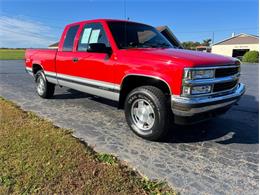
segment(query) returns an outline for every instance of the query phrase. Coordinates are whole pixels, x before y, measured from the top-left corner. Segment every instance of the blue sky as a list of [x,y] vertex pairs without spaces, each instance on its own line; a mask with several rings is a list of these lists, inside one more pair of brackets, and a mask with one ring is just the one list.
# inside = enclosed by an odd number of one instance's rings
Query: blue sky
[[109,18],[124,19],[126,15],[131,20],[146,23],[155,26],[168,25],[179,39],[181,41],[202,41],[203,39],[212,38],[213,32],[215,42],[230,36],[232,32],[239,33],[243,32],[258,35],[259,26],[258,9],[258,0],[160,0],[124,0],[116,0],[112,1],[90,0],[12,0],[0,0],[0,6],[1,10],[0,15],[0,47],[44,47],[53,42],[57,41],[59,38],[64,26],[69,23],[82,20],[101,18]]

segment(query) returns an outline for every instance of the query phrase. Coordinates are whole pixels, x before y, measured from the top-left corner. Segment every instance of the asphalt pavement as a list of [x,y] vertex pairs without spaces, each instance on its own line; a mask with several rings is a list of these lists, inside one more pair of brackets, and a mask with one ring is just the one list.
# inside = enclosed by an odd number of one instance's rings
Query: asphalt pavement
[[133,134],[125,122],[123,110],[118,110],[114,102],[66,88],[56,88],[55,95],[51,100],[40,99],[36,93],[33,78],[25,72],[23,61],[16,61],[0,61],[0,96],[13,101],[25,110],[35,112],[40,116],[52,121],[55,125],[73,130],[73,135],[90,145],[98,152],[112,153],[142,174],[152,179],[166,180],[171,186],[184,194],[258,194],[258,184],[259,180],[258,169],[258,161],[259,125],[258,117],[259,113],[258,78],[258,64],[250,64],[242,65],[242,74],[241,81],[246,84],[247,90],[240,102],[224,115],[204,123],[191,126],[178,126],[173,128],[164,142],[153,142],[144,140]]

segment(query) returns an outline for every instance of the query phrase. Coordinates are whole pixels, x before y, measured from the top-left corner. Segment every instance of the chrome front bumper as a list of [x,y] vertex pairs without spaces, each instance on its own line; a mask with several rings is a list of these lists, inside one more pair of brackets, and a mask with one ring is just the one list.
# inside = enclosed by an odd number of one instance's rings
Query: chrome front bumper
[[242,95],[244,94],[245,90],[245,85],[241,83],[240,83],[235,90],[231,93],[220,96],[198,97],[190,98],[172,95],[171,98],[171,106],[173,113],[177,116],[185,117],[189,117],[202,113],[230,106],[239,100]]

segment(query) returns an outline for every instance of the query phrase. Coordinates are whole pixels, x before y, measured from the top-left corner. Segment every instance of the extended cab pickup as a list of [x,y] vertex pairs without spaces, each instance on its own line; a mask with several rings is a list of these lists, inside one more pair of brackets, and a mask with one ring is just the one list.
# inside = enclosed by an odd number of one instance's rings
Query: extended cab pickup
[[35,77],[37,94],[44,98],[52,97],[56,86],[64,86],[118,102],[118,108],[124,108],[127,123],[136,134],[146,139],[153,140],[159,139],[166,133],[170,123],[187,124],[198,122],[225,112],[240,98],[245,91],[245,84],[239,83],[240,69],[240,62],[233,58],[201,52],[190,51],[176,48],[160,33],[153,27],[143,24],[127,21],[101,19],[74,23],[66,26],[60,40],[57,50],[45,49],[27,49],[25,55],[26,71]]

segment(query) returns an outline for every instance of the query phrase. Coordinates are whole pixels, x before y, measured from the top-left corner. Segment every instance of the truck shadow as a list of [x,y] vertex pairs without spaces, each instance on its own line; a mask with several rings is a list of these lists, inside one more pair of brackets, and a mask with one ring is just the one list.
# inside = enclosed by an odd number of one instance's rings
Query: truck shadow
[[239,103],[231,108],[227,113],[223,115],[205,122],[193,125],[186,126],[182,126],[174,125],[170,128],[168,135],[162,142],[171,143],[187,143],[208,141],[213,140],[217,143],[222,144],[230,144],[234,143],[245,144],[259,144],[259,111],[258,107],[259,103],[256,100],[254,96],[244,95],[241,99]]
[[65,92],[63,89],[62,91],[58,90],[58,94],[57,92],[53,97],[53,99],[61,100],[72,99],[89,99],[96,102],[110,106],[118,108],[117,107],[117,102],[100,97],[99,97],[89,94],[72,89],[66,88]]
[[[258,132],[259,123],[258,119],[259,113],[258,107],[259,103],[256,100],[254,96],[248,95],[244,95],[241,99],[238,105],[235,106],[224,115],[218,117],[205,122],[193,125],[186,126],[172,125],[166,138],[160,141],[164,143],[188,143],[208,141],[213,140],[220,144],[230,144],[234,143],[247,144],[255,144],[259,143],[259,130]],[[65,93],[60,93],[55,95],[53,99],[87,99],[90,101],[94,101],[97,103],[104,104],[116,108],[118,103],[109,100],[84,93],[71,89],[67,89]]]
[[53,99],[58,99],[56,100],[61,99],[63,100],[68,99],[80,99],[92,97],[92,95],[78,91],[71,89],[66,88],[68,89],[64,91],[64,90],[57,89],[55,90],[59,92],[57,94],[56,91],[53,97]]
[[230,144],[234,143],[247,144],[255,144],[259,143],[258,136],[259,135],[258,130],[258,126],[253,127],[244,122],[240,122],[236,120],[230,119],[225,119],[226,115],[230,115],[234,111],[229,111],[227,114],[222,116],[200,124],[189,126],[175,126],[175,128],[171,129],[166,138],[161,142],[168,143],[191,143],[209,141],[215,140],[214,141],[220,144]]

